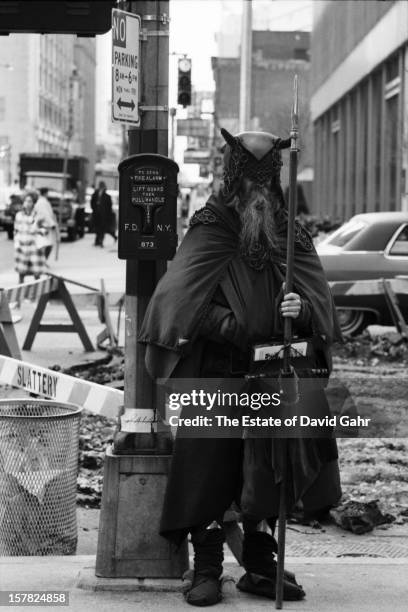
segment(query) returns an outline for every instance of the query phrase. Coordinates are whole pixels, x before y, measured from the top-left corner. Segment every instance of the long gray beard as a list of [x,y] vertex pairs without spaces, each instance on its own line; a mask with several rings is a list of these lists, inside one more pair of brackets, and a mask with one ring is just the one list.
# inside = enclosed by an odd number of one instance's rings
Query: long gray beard
[[249,196],[244,203],[240,203],[237,208],[241,219],[240,246],[244,251],[251,252],[261,244],[268,250],[273,250],[277,247],[275,216],[273,206],[271,201],[263,191],[254,191]]

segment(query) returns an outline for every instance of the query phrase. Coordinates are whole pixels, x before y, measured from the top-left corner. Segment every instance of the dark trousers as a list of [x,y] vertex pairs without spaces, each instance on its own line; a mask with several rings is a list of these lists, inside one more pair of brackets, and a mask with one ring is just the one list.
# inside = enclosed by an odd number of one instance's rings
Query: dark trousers
[[95,231],[95,246],[103,246],[103,243],[106,232],[107,233],[112,236],[115,240],[117,239],[116,234],[114,231],[106,231],[100,228],[96,228]]
[[104,237],[105,235],[105,231],[101,228],[95,228],[95,246],[103,246]]

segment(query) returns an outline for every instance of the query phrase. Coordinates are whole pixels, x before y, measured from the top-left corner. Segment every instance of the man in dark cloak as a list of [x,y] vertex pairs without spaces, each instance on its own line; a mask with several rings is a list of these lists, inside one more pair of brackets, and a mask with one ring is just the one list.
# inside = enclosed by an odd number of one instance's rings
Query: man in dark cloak
[[[310,235],[297,223],[295,233],[294,293],[286,294],[283,287],[286,256],[287,214],[280,182],[281,150],[291,143],[268,133],[247,131],[234,137],[222,129],[225,141],[223,189],[217,197],[211,196],[206,205],[192,217],[189,229],[169,269],[160,281],[148,307],[139,338],[146,346],[146,367],[153,379],[212,378],[230,378],[235,368],[248,371],[253,344],[282,337],[284,317],[293,317],[296,332],[301,336],[310,337],[313,350],[310,366],[331,369],[330,345],[341,337],[329,288]],[[221,599],[220,579],[222,572],[224,532],[219,526],[225,513],[234,502],[240,507],[244,526],[243,563],[246,572],[237,585],[242,590],[272,598],[276,595],[276,541],[273,536],[279,504],[279,493],[282,476],[282,441],[278,439],[200,438],[189,439],[177,437],[166,492],[160,531],[163,536],[179,545],[190,532],[195,554],[194,579],[186,597],[189,604],[201,606],[214,604]],[[301,439],[287,439],[289,463],[288,499],[290,506],[301,504],[305,512],[314,512],[334,505],[341,496],[336,443],[333,438]],[[290,572],[285,572],[284,599],[301,600],[306,594]],[[266,521],[272,532],[259,531],[260,521]],[[321,401],[325,402],[324,391],[319,391]]]

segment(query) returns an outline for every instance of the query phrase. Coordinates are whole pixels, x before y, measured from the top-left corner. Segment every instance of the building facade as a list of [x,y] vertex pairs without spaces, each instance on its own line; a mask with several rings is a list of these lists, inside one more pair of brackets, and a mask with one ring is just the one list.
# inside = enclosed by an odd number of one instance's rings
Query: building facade
[[[310,167],[313,161],[312,133],[309,112],[310,88],[310,61],[309,57],[310,41],[310,33],[302,31],[252,31],[252,42],[251,100],[250,105],[251,129],[265,131],[284,137],[289,135],[291,123],[291,110],[293,102],[293,75],[298,73],[299,81],[300,109],[300,146],[299,169]],[[217,125],[225,128],[233,134],[239,131],[240,58],[214,57],[212,62],[215,84],[214,108]],[[288,182],[287,163],[284,165],[281,178],[284,187]]]
[[314,130],[315,160],[314,197],[316,208],[321,214],[343,221],[358,213],[377,211],[408,210],[408,1],[352,1],[336,2],[323,0],[314,4],[314,20],[312,40],[312,82],[311,115]]
[[61,155],[65,152],[70,121],[72,134],[69,150],[70,154],[86,156],[90,162],[89,167],[93,167],[95,152],[95,40],[71,35],[12,34],[0,38],[1,73],[3,86],[0,92],[0,146],[7,147],[8,157],[2,162],[7,165],[7,172],[2,175],[6,183],[13,183],[18,177],[19,153],[48,153]]

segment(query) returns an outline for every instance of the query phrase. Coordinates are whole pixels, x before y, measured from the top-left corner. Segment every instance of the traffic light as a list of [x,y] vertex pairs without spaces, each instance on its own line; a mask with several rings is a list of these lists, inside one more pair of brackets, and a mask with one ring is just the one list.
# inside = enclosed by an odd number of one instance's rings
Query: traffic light
[[178,60],[178,104],[183,106],[184,108],[191,105],[191,59],[184,57]]
[[13,33],[39,33],[43,34],[54,33],[75,34],[79,36],[93,36],[107,32],[111,29],[111,13],[116,4],[115,0],[74,1],[56,0],[52,1],[8,1],[1,0],[0,5],[0,35],[5,35]]

